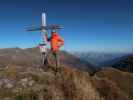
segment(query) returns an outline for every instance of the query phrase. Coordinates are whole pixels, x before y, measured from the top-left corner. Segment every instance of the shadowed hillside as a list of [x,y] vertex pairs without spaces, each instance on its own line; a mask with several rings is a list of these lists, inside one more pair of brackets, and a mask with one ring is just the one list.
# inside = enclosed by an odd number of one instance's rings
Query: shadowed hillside
[[129,55],[127,56],[122,58],[117,62],[113,64],[112,65],[113,68],[116,68],[120,70],[129,72],[133,72],[133,55]]
[[108,68],[104,69],[96,73],[94,77],[93,76],[96,85],[100,94],[106,98],[106,100],[133,100],[133,84],[132,86],[133,80],[133,74],[131,73],[119,71],[119,70],[111,68]]

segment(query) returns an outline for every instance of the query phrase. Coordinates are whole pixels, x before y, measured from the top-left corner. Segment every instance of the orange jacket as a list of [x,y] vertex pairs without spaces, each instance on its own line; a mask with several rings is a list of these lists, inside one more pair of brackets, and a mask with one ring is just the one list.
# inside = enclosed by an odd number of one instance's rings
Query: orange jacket
[[52,35],[50,39],[47,38],[48,42],[49,40],[51,45],[51,50],[54,52],[60,51],[59,50],[62,45],[64,45],[64,40],[55,32],[56,33],[52,33]]

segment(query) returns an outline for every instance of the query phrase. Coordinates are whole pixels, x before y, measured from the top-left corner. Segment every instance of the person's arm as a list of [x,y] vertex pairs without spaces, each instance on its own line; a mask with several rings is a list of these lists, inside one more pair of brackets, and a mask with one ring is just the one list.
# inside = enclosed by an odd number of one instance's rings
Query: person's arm
[[51,38],[48,38],[48,34],[45,34],[45,35],[44,39],[48,42],[49,42]]
[[59,36],[58,41],[59,41],[61,46],[64,45],[64,40],[60,37]]

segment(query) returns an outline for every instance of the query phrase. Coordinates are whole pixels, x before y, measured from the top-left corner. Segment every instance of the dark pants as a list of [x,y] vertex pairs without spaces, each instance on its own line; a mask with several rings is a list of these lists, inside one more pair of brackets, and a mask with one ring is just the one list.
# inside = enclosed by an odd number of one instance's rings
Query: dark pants
[[56,68],[59,68],[60,66],[60,61],[59,56],[59,52],[53,52],[53,55],[56,62]]

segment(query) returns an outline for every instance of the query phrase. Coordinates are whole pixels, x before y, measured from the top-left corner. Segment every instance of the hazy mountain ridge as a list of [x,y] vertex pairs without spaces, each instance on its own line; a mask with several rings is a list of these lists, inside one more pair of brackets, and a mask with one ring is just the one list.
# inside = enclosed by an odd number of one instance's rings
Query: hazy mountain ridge
[[90,63],[95,66],[99,66],[97,67],[102,66],[104,66],[104,62],[105,63],[112,60],[116,58],[119,58],[125,55],[128,55],[128,53],[111,53],[97,52],[73,52],[74,55]]

